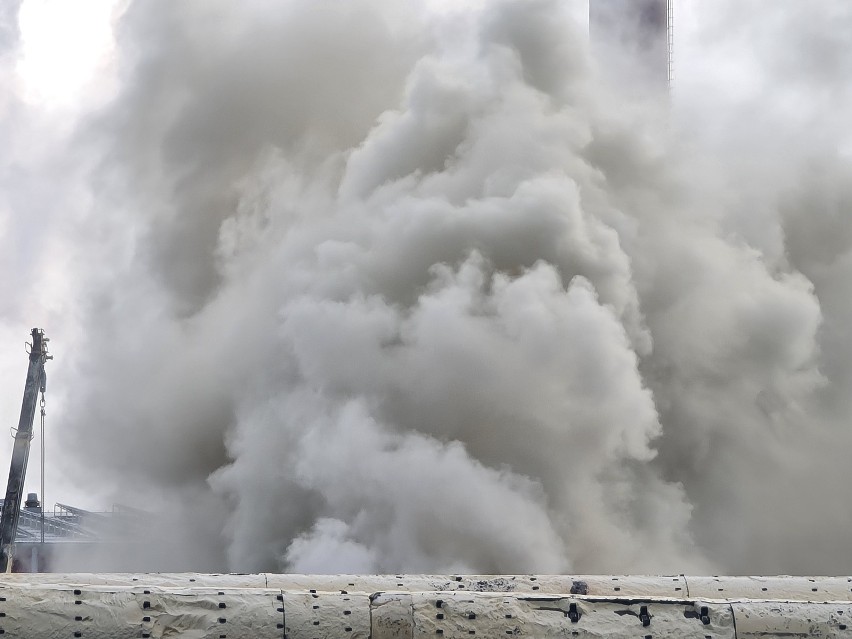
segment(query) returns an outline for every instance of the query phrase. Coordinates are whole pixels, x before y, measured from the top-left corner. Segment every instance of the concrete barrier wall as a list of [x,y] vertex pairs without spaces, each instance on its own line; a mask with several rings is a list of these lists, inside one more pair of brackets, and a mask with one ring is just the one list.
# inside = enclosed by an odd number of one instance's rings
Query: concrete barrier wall
[[[852,603],[841,601],[784,601],[632,595],[598,596],[587,594],[460,590],[359,592],[346,581],[347,588],[326,591],[315,588],[295,590],[239,585],[257,582],[252,576],[195,576],[188,585],[177,575],[149,576],[150,583],[162,577],[161,585],[123,581],[116,576],[102,576],[102,580],[120,583],[89,584],[79,575],[4,575],[0,584],[0,633],[5,637],[44,639],[83,637],[91,639],[118,639],[143,637],[205,639],[330,639],[459,639],[523,637],[573,639],[682,639],[768,639],[812,636],[851,639]],[[327,578],[301,576],[315,586]],[[367,585],[377,580],[402,577],[362,577]],[[780,580],[785,588],[799,581]],[[344,585],[334,577],[325,584]],[[427,583],[434,578],[419,576]]]
[[598,597],[657,597],[711,599],[733,599],[740,598],[815,601],[852,601],[852,577],[704,577],[677,575],[669,576],[555,575],[506,575],[494,576],[458,575],[309,575],[287,574],[111,573],[19,573],[0,576],[0,587],[28,584],[143,586],[185,588],[201,587],[220,588],[266,588],[289,591],[310,590],[329,592],[342,591],[367,593],[396,592],[466,591],[471,592],[520,592],[544,594],[568,594]]

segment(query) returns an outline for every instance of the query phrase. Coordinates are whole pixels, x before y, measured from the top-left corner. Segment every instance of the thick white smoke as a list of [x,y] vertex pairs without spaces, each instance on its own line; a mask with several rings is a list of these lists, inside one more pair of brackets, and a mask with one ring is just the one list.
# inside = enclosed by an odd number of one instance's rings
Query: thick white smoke
[[[695,76],[677,84],[673,106],[603,86],[572,3],[554,0],[498,0],[448,16],[395,0],[177,3],[132,1],[117,22],[116,94],[77,112],[52,161],[30,155],[27,178],[56,176],[46,190],[71,202],[32,254],[57,246],[61,257],[35,261],[62,301],[47,313],[66,342],[51,374],[62,400],[56,427],[78,491],[108,481],[112,498],[166,515],[148,565],[160,569],[388,572],[851,572],[846,535],[852,508],[839,488],[849,481],[850,353],[851,188],[843,147],[851,54],[846,50],[852,15],[844,0],[820,0],[821,15],[778,0],[764,21],[732,17],[733,0],[717,3],[719,20],[696,28],[695,50],[714,52],[720,66],[752,69],[749,82],[712,95]],[[18,155],[3,164],[7,222],[26,217],[33,188],[11,177]],[[18,323],[23,301],[11,293],[3,312]],[[763,16],[763,3],[738,1],[738,11]],[[48,126],[23,113],[34,137]],[[7,250],[24,235],[18,230],[3,244]]]

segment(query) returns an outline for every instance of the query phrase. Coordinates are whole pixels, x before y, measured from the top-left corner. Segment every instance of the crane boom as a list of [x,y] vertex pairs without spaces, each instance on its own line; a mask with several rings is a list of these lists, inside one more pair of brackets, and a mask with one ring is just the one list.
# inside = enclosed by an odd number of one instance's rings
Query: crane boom
[[0,518],[0,573],[12,571],[13,547],[18,525],[31,440],[33,436],[33,424],[39,392],[44,392],[46,377],[44,367],[46,360],[52,359],[47,350],[47,341],[43,329],[33,328],[31,332],[32,342],[29,357],[29,363],[18,427],[15,433],[12,457],[6,493]]

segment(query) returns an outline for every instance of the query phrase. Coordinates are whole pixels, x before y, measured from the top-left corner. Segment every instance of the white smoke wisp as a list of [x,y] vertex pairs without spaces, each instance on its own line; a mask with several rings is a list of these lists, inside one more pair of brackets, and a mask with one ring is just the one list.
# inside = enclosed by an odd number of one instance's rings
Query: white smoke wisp
[[[163,514],[162,537],[146,565],[153,569],[334,572],[848,572],[846,531],[852,514],[836,487],[847,483],[850,345],[847,335],[851,191],[844,177],[849,161],[833,144],[847,134],[841,117],[821,117],[827,104],[849,104],[850,94],[839,86],[852,55],[825,34],[852,24],[840,0],[821,0],[835,11],[803,20],[793,1],[780,1],[773,21],[747,21],[758,44],[747,61],[761,80],[748,94],[697,100],[700,82],[680,84],[671,111],[656,100],[626,99],[599,85],[586,34],[568,3],[555,0],[500,0],[446,17],[391,0],[256,2],[173,3],[164,1],[131,2],[117,26],[116,97],[83,114],[66,152],[76,158],[73,188],[89,193],[62,228],[72,249],[66,356],[52,374],[66,396],[59,431],[79,482],[112,482],[112,497]],[[737,34],[723,32],[719,20],[698,30],[722,55],[742,54]],[[776,42],[793,42],[819,60],[776,51]],[[820,62],[819,79],[806,71]]]

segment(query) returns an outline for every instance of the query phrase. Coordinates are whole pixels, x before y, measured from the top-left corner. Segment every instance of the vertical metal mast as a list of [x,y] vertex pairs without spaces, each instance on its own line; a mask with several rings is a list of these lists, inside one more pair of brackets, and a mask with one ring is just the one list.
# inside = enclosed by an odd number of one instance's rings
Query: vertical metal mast
[[589,27],[593,47],[604,62],[604,70],[615,77],[611,77],[617,86],[625,82],[642,85],[651,90],[664,90],[670,85],[672,74],[673,26],[674,0],[589,0]]
[[31,332],[32,342],[29,354],[29,364],[18,427],[14,436],[14,444],[6,494],[0,519],[0,572],[12,572],[13,547],[19,518],[30,445],[33,435],[33,424],[39,392],[44,392],[46,380],[44,365],[47,359],[52,359],[47,350],[47,340],[42,329],[33,328]]
[[671,91],[672,85],[674,79],[673,75],[674,69],[674,0],[667,0],[667,66],[668,72],[667,76],[669,90]]

